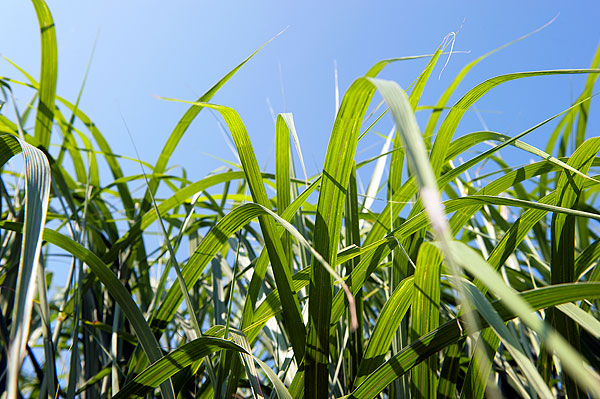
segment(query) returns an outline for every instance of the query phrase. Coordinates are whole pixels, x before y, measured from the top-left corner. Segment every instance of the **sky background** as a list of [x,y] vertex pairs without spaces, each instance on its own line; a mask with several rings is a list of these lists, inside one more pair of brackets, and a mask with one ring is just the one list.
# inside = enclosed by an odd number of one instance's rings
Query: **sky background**
[[[471,52],[452,55],[440,79],[438,75],[446,59],[441,60],[425,90],[421,105],[433,105],[463,65],[491,50],[536,29],[558,16],[548,28],[486,59],[472,71],[458,89],[452,103],[473,86],[496,75],[527,70],[588,67],[600,40],[600,2],[596,1],[411,1],[247,1],[48,1],[56,24],[59,60],[58,94],[75,102],[95,40],[97,45],[80,106],[102,131],[116,154],[136,157],[124,123],[128,125],[142,159],[154,164],[168,136],[188,106],[156,99],[156,95],[193,101],[248,55],[282,30],[288,29],[256,55],[211,101],[237,109],[248,130],[261,165],[268,171],[274,171],[274,124],[268,103],[275,112],[293,112],[309,175],[321,171],[335,112],[334,61],[337,65],[341,94],[374,64],[381,59],[432,53],[448,33],[458,31],[454,49]],[[521,80],[496,87],[475,105],[482,114],[467,113],[457,132],[457,136],[486,128],[513,135],[565,109],[579,94],[586,76],[557,76]],[[224,163],[208,155],[234,161],[213,115],[203,111],[183,138],[170,163],[186,167],[190,181],[200,179]],[[0,52],[35,76],[39,76],[39,30],[33,7],[29,1],[6,0],[3,5],[3,22],[0,26]],[[388,65],[380,77],[397,81],[403,88],[409,86],[428,61],[424,59]],[[377,154],[384,139],[373,134],[359,144],[358,161]],[[541,146],[552,130],[547,126],[524,141]],[[0,59],[0,75],[21,79],[19,72]],[[21,109],[30,100],[31,92],[17,91]],[[125,173],[139,173],[138,165],[124,163]],[[592,114],[592,133],[597,130],[598,118]],[[516,160],[526,163],[530,155]],[[53,143],[60,138],[55,129]],[[110,183],[108,173],[102,183]]]

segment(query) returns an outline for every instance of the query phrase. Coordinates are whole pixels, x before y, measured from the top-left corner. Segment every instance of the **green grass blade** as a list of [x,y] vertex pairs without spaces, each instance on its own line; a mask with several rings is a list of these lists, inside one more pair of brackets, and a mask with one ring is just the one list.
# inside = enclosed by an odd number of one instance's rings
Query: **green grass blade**
[[[366,79],[358,79],[351,86],[345,95],[335,121],[329,142],[324,164],[322,180],[316,215],[313,241],[316,251],[330,264],[335,264],[340,237],[345,199],[362,121],[375,89]],[[329,336],[332,298],[333,294],[331,275],[325,268],[315,264],[313,259],[312,266],[311,282],[309,290],[309,318],[307,348],[305,363],[305,398],[320,398],[328,395],[329,385]]]
[[[551,233],[551,284],[557,284],[575,281],[575,217],[567,214],[555,213],[552,218]],[[556,205],[567,208],[575,208],[582,196],[581,188],[584,180],[579,176],[573,176],[567,171],[563,171],[558,180],[556,190],[558,200]],[[600,149],[600,138],[593,138],[584,142],[571,157],[567,163],[586,174],[594,158]],[[552,322],[554,327],[561,333],[572,346],[578,350],[580,341],[579,332],[575,322],[562,313],[556,311],[549,314],[549,318]],[[585,394],[581,392],[575,380],[566,374],[565,379],[565,386],[569,397],[580,397]]]
[[[396,83],[377,79],[369,79],[376,86],[392,112],[396,126],[402,138],[411,169],[418,183],[421,200],[433,229],[443,244],[450,240],[450,232],[447,220],[442,209],[440,192],[439,192],[435,175],[427,155],[426,147],[418,127],[412,107],[406,94]],[[458,273],[452,261],[450,260],[454,275]],[[415,236],[410,240],[414,242],[421,237]],[[434,387],[431,391],[434,396],[436,391]],[[448,148],[441,157],[445,158]],[[427,386],[432,389],[432,384]],[[425,389],[423,386],[418,389]]]
[[438,46],[438,48],[433,55],[429,61],[426,67],[417,80],[411,93],[409,97],[409,102],[414,112],[417,108],[418,104],[420,100],[426,84],[428,81],[434,68],[436,65],[442,52],[442,48]]
[[[499,146],[462,164],[458,166],[442,176],[438,183],[442,187],[473,166],[509,143],[505,142],[504,138],[497,133],[491,132],[475,132],[459,138],[452,142],[447,156],[447,160],[451,159],[479,143],[489,140],[498,140],[503,141]],[[366,246],[380,239],[391,230],[390,220],[398,215],[410,198],[416,194],[417,188],[413,178],[409,178],[395,194],[378,217],[372,228],[369,232],[365,241]],[[527,166],[510,173],[505,178],[501,178],[480,190],[480,193],[488,193],[492,195],[497,195],[511,186],[510,182],[518,182],[550,170],[551,166],[544,163],[537,163],[537,167]],[[458,222],[451,224],[461,228],[466,222],[479,208],[472,210]],[[549,122],[553,117],[541,123]],[[514,137],[506,141],[514,140]]]
[[[238,207],[225,216],[204,238],[184,267],[182,272],[186,285],[191,284],[198,279],[204,267],[221,248],[232,234],[258,215],[260,211],[256,214],[243,207]],[[268,254],[265,250],[257,262],[252,280],[245,303],[242,319],[242,328],[246,328],[247,323],[251,323],[254,312],[253,306],[258,295],[259,283],[264,279],[264,272],[269,262]],[[182,300],[181,292],[176,288],[171,288],[163,301],[153,323],[153,328],[163,329],[171,319]],[[284,211],[283,219],[290,220],[298,209],[318,186],[319,178]],[[240,172],[228,172],[225,177],[232,177],[231,173],[239,177],[244,175]]]
[[54,115],[57,75],[57,50],[56,37],[54,23],[49,8],[43,0],[33,0],[33,4],[37,15],[41,33],[41,61],[40,84],[39,100],[34,135],[45,149],[49,148],[52,125]]
[[459,341],[458,343],[451,345],[444,354],[442,366],[440,371],[440,375],[437,394],[437,399],[448,399],[456,397],[456,386],[459,379],[459,374],[461,371],[461,363],[463,345]]
[[[440,319],[440,279],[441,275],[442,255],[436,247],[428,243],[423,243],[419,250],[414,277],[413,297],[410,324],[410,340],[416,340],[420,337],[438,328]],[[411,390],[414,398],[435,398],[438,382],[437,374],[438,366],[438,358],[431,357],[424,362],[416,366],[412,371],[412,379]]]
[[365,350],[364,357],[360,365],[357,380],[356,378],[355,385],[361,384],[367,376],[383,363],[385,355],[390,349],[393,337],[412,302],[413,298],[413,277],[408,277],[399,284],[385,304],[381,311]]
[[[55,115],[58,124],[63,134],[63,144],[61,147],[61,152],[57,160],[58,165],[63,163],[62,154],[64,150],[68,150],[71,157],[77,178],[78,181],[84,184],[88,181],[86,170],[87,169],[84,165],[83,158],[73,134],[73,129],[66,121],[57,108]],[[88,156],[96,156],[92,153],[88,152]],[[89,140],[86,140],[85,144],[89,144]],[[91,151],[91,145],[87,148]],[[94,186],[98,186],[97,182],[95,182]]]
[[[552,205],[542,202],[538,202],[502,197],[489,196],[485,195],[473,195],[453,200],[449,200],[444,203],[450,213],[450,209],[457,209],[460,207],[469,206],[465,204],[481,203],[498,205],[515,206],[531,209],[542,210],[548,212],[554,212],[565,215],[584,217],[597,220],[600,220],[600,216],[599,214],[568,208]],[[556,198],[558,194],[552,193],[547,196],[548,200]]]
[[[340,277],[326,261],[306,240],[298,231],[294,226],[273,212],[257,204],[249,203],[240,207],[252,208],[258,212],[262,211],[265,214],[270,216],[275,220],[295,238],[301,246],[310,251],[312,255],[333,278],[341,285],[349,304],[348,305],[351,315],[351,325],[356,324],[356,315],[352,314],[353,306],[353,298],[347,286]],[[254,321],[252,325],[246,327],[245,332],[251,342],[255,338],[255,334],[259,331],[263,323],[276,314],[275,309],[279,309],[281,302],[279,302],[279,293],[275,289],[260,306],[254,316]],[[294,276],[292,289],[296,292],[305,286],[307,281],[306,275],[310,273],[311,266],[299,272]],[[252,333],[247,332],[252,330]]]
[[[463,209],[475,212],[470,205],[478,204],[476,210],[487,203],[491,204],[520,206],[530,208],[521,219],[513,227],[514,232],[505,235],[494,252],[501,256],[508,256],[537,222],[548,212],[558,212],[590,218],[598,220],[598,215],[580,211],[553,206],[555,194],[551,194],[537,202],[498,197],[475,195],[444,202],[444,212],[449,213],[455,212],[459,214]],[[352,292],[356,293],[370,273],[377,267],[379,261],[389,254],[395,241],[384,239],[364,246],[359,253],[365,254],[350,277],[353,283]],[[530,165],[511,173],[500,179],[494,185],[490,184],[490,191],[494,191],[505,185],[510,186],[511,182],[529,176],[552,168],[552,164],[539,163]],[[421,229],[427,221],[427,216],[426,212],[421,212],[390,233],[390,238],[392,234],[397,240],[401,240]],[[331,323],[335,323],[340,318],[343,311],[343,298],[339,296],[334,299]],[[451,219],[453,227],[458,225],[457,219]],[[495,260],[493,264],[500,264]],[[512,249],[507,248],[508,243]],[[528,173],[523,173],[524,169]]]
[[[176,257],[175,251],[172,246],[169,235],[166,230],[153,194],[151,190],[149,190],[154,210],[156,213],[160,228],[170,256],[168,261],[175,271],[180,290],[185,301],[191,323],[195,334],[195,338],[201,337],[202,335],[201,329],[197,319],[197,315],[198,311],[196,303],[191,300],[188,290],[188,287],[184,280],[178,263]],[[147,186],[149,184],[145,173],[143,167],[140,162],[144,176],[144,180]],[[214,374],[212,370],[212,366],[209,365],[212,381],[214,384]]]
[[[482,398],[485,392],[485,388],[488,382],[488,378],[491,367],[491,361],[500,343],[498,336],[492,331],[488,329],[481,334],[478,344],[482,350],[475,355],[470,363],[462,390],[461,397],[466,398]],[[529,209],[516,220],[492,251],[488,258],[488,263],[497,269],[501,267],[508,258],[532,229],[547,213],[543,210]],[[539,200],[538,204],[549,203],[554,203],[554,193],[551,194]],[[474,284],[485,293],[488,288],[481,282],[476,279]],[[480,358],[484,353],[488,354],[488,359]],[[521,173],[521,177],[529,173]],[[514,177],[508,175],[505,177]]]
[[[386,206],[379,214],[376,221],[367,235],[364,245],[369,245],[385,236],[393,228],[389,220],[397,218],[404,205],[408,203],[411,197],[417,193],[417,187],[415,183],[414,177],[410,177],[392,197]],[[464,136],[454,141],[451,146],[447,159],[451,159],[477,144],[494,137],[494,134],[489,132],[476,132]],[[440,181],[441,185],[445,180]],[[456,168],[462,167],[462,165]]]
[[[600,44],[588,69],[533,71],[497,76],[471,88],[451,107],[447,105],[470,70],[493,51],[468,64],[454,79],[434,106],[420,105],[445,43],[434,54],[380,61],[352,85],[339,108],[336,71],[336,116],[322,172],[309,184],[293,119],[287,112],[275,118],[275,167],[272,173],[261,172],[247,130],[235,110],[208,103],[256,52],[241,62],[195,102],[189,102],[161,152],[143,191],[130,191],[144,176],[124,175],[126,158],[113,153],[105,138],[80,108],[81,90],[74,105],[56,95],[56,38],[46,0],[32,0],[42,32],[41,76],[38,80],[9,60],[25,77],[23,82],[0,76],[0,109],[4,100],[14,105],[13,121],[0,113],[0,156],[1,163],[23,150],[17,138],[47,152],[54,120],[63,135],[55,158],[46,153],[52,179],[48,215],[54,229],[40,232],[48,244],[29,280],[38,283],[28,328],[18,358],[12,357],[11,328],[22,323],[22,252],[27,213],[19,175],[8,168],[0,182],[0,211],[7,219],[0,222],[0,334],[7,337],[0,368],[18,379],[5,399],[19,399],[14,395],[72,398],[81,393],[89,399],[109,397],[124,388],[142,396],[217,398],[243,395],[254,398],[387,397],[510,397],[514,389],[521,397],[600,397],[599,355],[600,247],[597,204],[599,196],[600,138],[585,139],[593,117],[590,105],[600,69]],[[512,137],[494,132],[474,132],[454,139],[466,113],[479,113],[474,104],[499,84],[528,77],[586,74],[587,81],[571,107]],[[179,143],[203,108],[218,111],[219,126],[238,160],[193,183],[184,167],[169,167]],[[422,71],[405,91],[395,83],[375,78],[389,62],[422,59]],[[73,259],[68,285],[56,298],[47,298],[47,287],[54,287],[58,276],[49,268],[59,256]],[[369,132],[387,140],[380,154],[359,163],[356,144]],[[180,286],[168,284],[169,276],[182,239],[188,241],[188,258],[177,273]],[[356,169],[366,164],[374,168],[361,212]],[[203,337],[222,340],[196,344],[167,361],[162,356],[182,346],[200,336],[202,326],[209,329]],[[559,122],[545,144],[527,145],[533,132]],[[542,161],[523,166],[504,161],[505,150]],[[13,83],[31,91],[22,106],[12,91]],[[432,114],[422,135],[415,118],[417,111]],[[292,150],[292,138],[305,174],[297,179]],[[101,159],[106,159],[113,179],[101,184]],[[388,112],[395,123],[387,139],[380,132]],[[154,246],[157,218],[165,240]],[[388,155],[391,159],[387,182],[381,181]],[[370,104],[376,90],[383,96],[379,104]],[[198,316],[193,330],[186,311]],[[71,364],[59,372],[61,358]],[[446,254],[446,269],[442,271],[441,253]],[[79,279],[73,279],[77,262]]]
[[[344,217],[345,237],[345,241],[346,247],[353,245],[357,247],[361,245],[360,225],[356,171],[356,164],[353,164],[350,178],[348,186],[348,192],[345,201]],[[354,380],[358,374],[359,365],[363,358],[365,325],[363,316],[364,308],[362,290],[356,293],[355,301],[356,305],[356,312],[358,320],[358,325],[355,331],[350,332],[348,346],[351,358],[350,363],[349,379]],[[350,275],[352,271],[358,264],[360,259],[356,257],[345,263],[345,271],[346,275]],[[352,285],[351,281],[347,282]]]
[[[578,103],[559,113],[552,116],[517,135],[512,137],[493,132],[475,132],[456,140],[453,144],[458,144],[454,147],[460,148],[465,150],[470,147],[473,143],[467,147],[467,139],[474,139],[478,142],[483,139],[499,141],[500,144],[476,156],[445,174],[440,181],[440,186],[443,187],[449,182],[478,163],[489,158],[490,156],[506,146],[511,145],[539,156],[559,166],[583,177],[589,179],[589,177],[572,167],[547,153],[518,140],[562,115],[571,111],[582,103]],[[447,159],[454,158],[449,155]],[[589,101],[589,98],[582,101]],[[450,146],[451,151],[453,146]]]
[[556,308],[566,315],[584,329],[594,336],[594,337],[599,338],[600,328],[600,321],[593,316],[576,305],[572,303],[567,303],[556,306]]
[[[276,177],[277,205],[277,210],[280,215],[288,207],[291,202],[291,173],[290,169],[291,161],[290,141],[289,139],[291,127],[293,124],[293,119],[290,113],[278,115],[276,125],[275,159]],[[291,236],[285,232],[282,241],[284,250],[290,271],[293,269],[292,260]]]
[[53,336],[51,324],[51,316],[48,299],[46,280],[46,270],[42,262],[37,268],[37,275],[35,279],[37,284],[37,289],[39,301],[39,306],[38,311],[40,318],[40,323],[42,326],[43,342],[46,370],[39,395],[39,399],[43,399],[57,395],[57,386],[58,378],[56,372],[55,361],[56,349],[53,343]]
[[[542,176],[557,169],[548,162],[538,162],[517,169],[491,182],[477,192],[476,195],[498,195],[516,184],[536,176]],[[455,233],[461,226],[464,226],[467,222],[481,207],[474,207],[472,208],[466,208],[457,212],[450,220],[451,228]]]
[[[82,96],[84,88],[88,78],[97,44],[99,35],[99,30],[96,37],[94,42],[86,68],[82,82],[78,92],[76,100],[74,106],[75,109],[78,109]],[[72,112],[68,124],[69,127],[66,135],[70,135],[71,132],[70,129],[74,128],[75,120],[76,116],[75,112]],[[64,153],[64,149],[62,147],[58,157],[58,163],[62,165],[61,158]]]
[[492,366],[491,362],[499,348],[501,342],[499,337],[494,330],[490,328],[486,328],[482,332],[479,337],[476,344],[478,348],[474,351],[474,355],[469,363],[461,392],[461,398],[483,399],[489,379],[489,377]]
[[[303,173],[304,180],[306,185],[308,185],[308,178],[304,161],[301,149],[299,138],[296,130],[295,125],[290,116],[290,120],[286,120],[287,127],[288,127],[293,140]],[[291,172],[294,172],[294,169],[292,167]],[[282,114],[283,116],[287,114]],[[286,117],[284,116],[284,118],[288,118]]]
[[[594,213],[559,207],[552,205],[556,194],[552,193],[536,202],[505,197],[479,194],[445,201],[443,205],[446,213],[455,213],[463,217],[466,213],[469,217],[485,204],[505,205],[521,207],[548,212],[557,212],[594,219],[598,219],[598,215]],[[480,191],[484,193],[493,193],[502,192],[502,186],[510,187],[512,182],[517,182],[544,172],[552,171],[555,167],[548,163],[542,162],[517,169],[487,186]],[[426,213],[421,212],[406,221],[398,228],[391,232],[390,238],[393,234],[396,238],[402,239],[422,228],[427,219]],[[372,255],[373,251],[383,245],[389,245],[389,239],[382,239],[365,245],[359,250],[348,251],[348,255],[345,255],[343,259],[368,252]],[[354,272],[363,272],[365,260],[361,260],[361,269]],[[452,218],[452,226],[458,226],[458,219]]]
[[18,154],[22,152],[21,141],[12,135],[2,134],[0,137],[0,166],[4,166],[9,159]]
[[269,366],[258,358],[254,357],[254,361],[258,364],[268,377],[275,389],[277,395],[279,399],[293,399],[289,392],[281,381],[278,377]]
[[[50,178],[50,169],[45,155],[38,149],[10,135],[0,135],[0,160],[3,165],[10,157],[23,152],[25,172],[25,205],[24,228],[22,235],[21,251],[15,296],[15,302],[10,334],[10,345],[8,349],[9,357],[7,387],[7,398],[14,399],[18,398],[18,379],[29,335],[32,307],[35,292],[37,271],[42,243],[41,233],[45,223],[49,200]],[[46,352],[46,360],[54,363],[53,352]],[[51,342],[51,334],[48,328],[45,332],[45,339]],[[53,372],[48,378],[55,378]],[[44,280],[42,290],[46,289]]]
[[252,350],[248,341],[243,332],[232,329],[229,332],[231,333],[232,341],[244,349],[244,352],[239,352],[239,354],[242,359],[247,376],[249,380],[253,398],[264,398],[260,384],[260,382],[254,362],[254,358],[252,354]]
[[[258,204],[252,203],[247,203],[235,209],[224,217],[211,231],[205,238],[202,243],[223,242],[235,231],[253,219],[264,215],[268,215],[274,219],[296,238],[301,245],[310,250],[315,259],[323,265],[328,271],[328,273],[335,273],[322,257],[317,253],[294,227],[276,214],[268,209]],[[218,244],[209,249],[209,246],[201,244],[196,252],[201,254],[208,262],[214,255],[213,250],[216,254],[215,248],[219,248]],[[336,279],[343,285],[339,276],[335,275]],[[163,303],[172,303],[166,299]],[[160,310],[158,314],[162,314]]]
[[595,262],[600,256],[600,240],[596,240],[595,242],[588,246],[576,257],[574,265],[575,273],[575,277],[576,281],[580,280],[585,273],[592,267],[594,266]]

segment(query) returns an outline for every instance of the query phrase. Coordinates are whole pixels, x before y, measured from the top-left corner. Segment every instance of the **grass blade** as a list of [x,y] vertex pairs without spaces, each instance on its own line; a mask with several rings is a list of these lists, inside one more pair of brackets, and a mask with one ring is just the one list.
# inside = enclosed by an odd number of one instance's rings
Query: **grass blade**
[[34,135],[44,148],[49,148],[52,125],[54,115],[57,74],[57,50],[56,37],[54,23],[49,8],[43,0],[33,0],[33,4],[37,15],[41,33],[41,65],[39,99]]
[[410,306],[413,300],[413,277],[408,277],[399,284],[382,309],[366,348],[363,359],[360,365],[358,376],[355,382],[356,386],[362,383],[368,375],[383,363],[385,355],[390,349],[393,337]]
[[[413,298],[410,331],[411,340],[416,340],[420,337],[438,328],[440,317],[440,279],[441,275],[442,255],[432,244],[424,243],[420,247],[417,259],[413,285]],[[435,357],[430,357],[424,362],[416,366],[412,371],[412,381],[411,388],[413,396],[419,398],[434,398],[436,393],[438,384],[437,373],[439,360]]]
[[[42,243],[41,233],[45,223],[49,200],[50,180],[50,168],[46,157],[43,152],[27,143],[9,135],[0,135],[0,158],[2,167],[10,157],[23,152],[25,172],[25,210],[24,223],[15,298],[15,303],[11,325],[10,337],[8,373],[8,384],[7,398],[15,399],[19,396],[18,379],[29,335],[32,307],[35,292],[37,271]],[[50,347],[46,353],[47,360],[54,364],[53,352]],[[48,328],[44,330],[47,343],[51,343],[51,333]],[[50,368],[48,378],[54,382],[55,375]],[[45,291],[45,280],[41,289]]]
[[[313,241],[316,251],[330,264],[335,264],[340,236],[345,200],[362,121],[375,90],[366,79],[359,79],[352,84],[345,95],[335,121],[328,147],[323,168],[323,175],[317,209]],[[305,398],[321,398],[328,395],[329,385],[329,336],[332,298],[333,294],[332,281],[330,274],[325,268],[315,264],[314,259],[312,265],[311,282],[309,290],[309,318],[307,348],[305,363]]]
[[[277,210],[280,215],[288,207],[291,202],[291,175],[290,166],[292,161],[290,147],[290,126],[293,126],[292,114],[287,113],[278,115],[276,125],[276,136],[275,151],[276,173],[277,203]],[[284,237],[282,237],[283,249],[291,272],[293,270],[292,259],[291,237],[288,233],[284,233]]]
[[[356,177],[356,164],[353,164],[350,178],[348,186],[348,192],[345,201],[344,217],[345,231],[345,242],[346,246],[352,245],[357,247],[361,246],[360,224],[358,198],[358,193]],[[358,325],[355,331],[350,332],[348,347],[350,352],[350,374],[349,379],[354,380],[358,374],[359,365],[363,358],[364,342],[364,321],[363,316],[364,308],[362,291],[358,291],[355,296],[356,310],[358,321]],[[358,264],[360,259],[356,257],[345,263],[345,269],[346,275],[350,275],[352,271]],[[351,324],[351,315],[349,315],[349,320]],[[347,282],[352,285],[351,281]]]
[[[575,217],[567,214],[555,213],[552,218],[551,233],[551,284],[557,284],[575,281]],[[581,197],[583,180],[580,176],[573,176],[565,169],[561,174],[557,183],[557,205],[566,208],[576,208]],[[583,143],[570,158],[568,164],[586,174],[590,167],[593,159],[600,149],[600,138],[592,138]],[[553,325],[566,339],[573,347],[579,350],[580,337],[576,323],[561,312],[555,311],[548,314]],[[580,390],[576,380],[569,375],[565,375],[565,385],[569,397],[581,397],[586,394]]]

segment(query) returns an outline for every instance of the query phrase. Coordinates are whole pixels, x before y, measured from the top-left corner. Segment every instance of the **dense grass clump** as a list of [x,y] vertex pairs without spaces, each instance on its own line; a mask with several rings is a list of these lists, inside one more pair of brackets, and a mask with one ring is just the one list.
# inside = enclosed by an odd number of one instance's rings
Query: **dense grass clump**
[[[14,182],[14,172],[7,168],[1,174],[0,269],[0,390],[5,398],[123,398],[131,396],[197,398],[266,397],[274,398],[379,397],[399,398],[600,397],[599,357],[600,233],[596,224],[600,138],[587,136],[587,124],[600,55],[599,47],[590,69],[535,71],[495,76],[470,89],[454,105],[448,101],[466,75],[487,54],[466,65],[432,107],[420,105],[421,95],[445,47],[435,51],[409,91],[377,76],[387,64],[416,57],[381,61],[356,80],[345,93],[333,126],[322,172],[308,179],[296,177],[305,166],[292,155],[298,138],[291,113],[278,114],[275,132],[275,171],[260,170],[243,122],[234,109],[209,102],[216,92],[255,54],[251,55],[194,102],[180,101],[187,109],[170,134],[156,163],[144,165],[145,174],[126,176],[105,137],[78,105],[56,95],[57,53],[52,15],[43,0],[33,0],[41,28],[42,66],[39,81],[18,68],[23,78],[0,77],[5,106],[0,112],[0,165],[22,152],[24,188]],[[570,108],[513,137],[491,131],[478,131],[455,137],[462,118],[483,95],[505,82],[539,76],[587,74],[586,87]],[[206,107],[221,115],[237,148],[240,165],[193,182],[168,170],[173,152],[194,118]],[[359,139],[375,132],[390,115],[396,124],[380,156],[366,160],[355,159]],[[498,152],[509,145],[539,160],[526,165],[509,165]],[[520,140],[543,126],[555,126],[545,146],[534,147]],[[66,282],[53,280],[51,260],[55,255],[67,256],[70,264]],[[376,164],[366,193],[358,192],[357,168]],[[33,95],[30,105],[21,109],[11,94],[15,86],[27,86]],[[164,240],[161,246],[150,247],[144,237],[158,232]],[[429,115],[423,131],[418,128],[415,111]],[[485,162],[490,175],[473,178]],[[372,206],[374,196],[385,199],[383,207]],[[112,176],[100,176],[105,164]],[[131,190],[142,182],[145,192]],[[373,99],[376,94],[383,99],[379,107]],[[65,287],[49,295],[49,287]],[[480,143],[493,144],[480,151]],[[6,116],[14,106],[16,116]]]

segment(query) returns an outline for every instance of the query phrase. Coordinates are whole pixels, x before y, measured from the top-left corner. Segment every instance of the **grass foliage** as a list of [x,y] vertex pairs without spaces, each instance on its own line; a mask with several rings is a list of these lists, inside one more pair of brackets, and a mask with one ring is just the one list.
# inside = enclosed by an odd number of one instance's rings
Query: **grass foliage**
[[[3,398],[117,398],[161,396],[167,398],[365,398],[600,397],[600,302],[600,232],[596,225],[600,138],[589,136],[590,100],[599,71],[600,47],[589,69],[534,71],[496,76],[469,89],[455,104],[448,102],[463,79],[489,53],[466,65],[432,107],[420,106],[421,94],[446,47],[440,46],[431,56],[383,60],[353,82],[343,97],[333,126],[321,174],[307,178],[292,113],[278,114],[275,127],[275,172],[260,169],[244,123],[235,110],[210,100],[256,53],[252,54],[195,101],[174,100],[187,109],[168,137],[156,163],[143,163],[144,174],[124,175],[121,162],[97,127],[78,105],[56,95],[57,53],[52,15],[43,0],[32,0],[41,31],[42,63],[39,81],[15,65],[19,78],[0,77],[4,106],[0,111],[0,164],[22,152],[25,172],[17,175],[6,166],[0,176],[0,390]],[[513,137],[491,131],[476,131],[457,137],[457,129],[465,113],[493,88],[518,78],[587,74],[585,88],[570,108]],[[170,171],[171,156],[193,120],[207,107],[221,116],[233,140],[239,161],[196,182]],[[377,76],[387,64],[419,58],[429,61],[408,91]],[[357,160],[358,141],[376,133],[390,116],[395,124],[377,158]],[[498,152],[509,145],[538,160],[527,165],[509,165]],[[537,129],[555,127],[544,148],[522,142]],[[367,165],[373,170],[365,195],[358,189],[357,170]],[[16,86],[30,91],[32,100],[23,108],[11,94]],[[68,273],[54,277],[52,262],[58,256],[69,261]],[[148,235],[161,234],[162,244],[152,248]],[[427,116],[424,132],[418,126],[414,113]],[[384,206],[374,206],[373,197],[385,199]],[[483,164],[489,175],[478,175]]]

